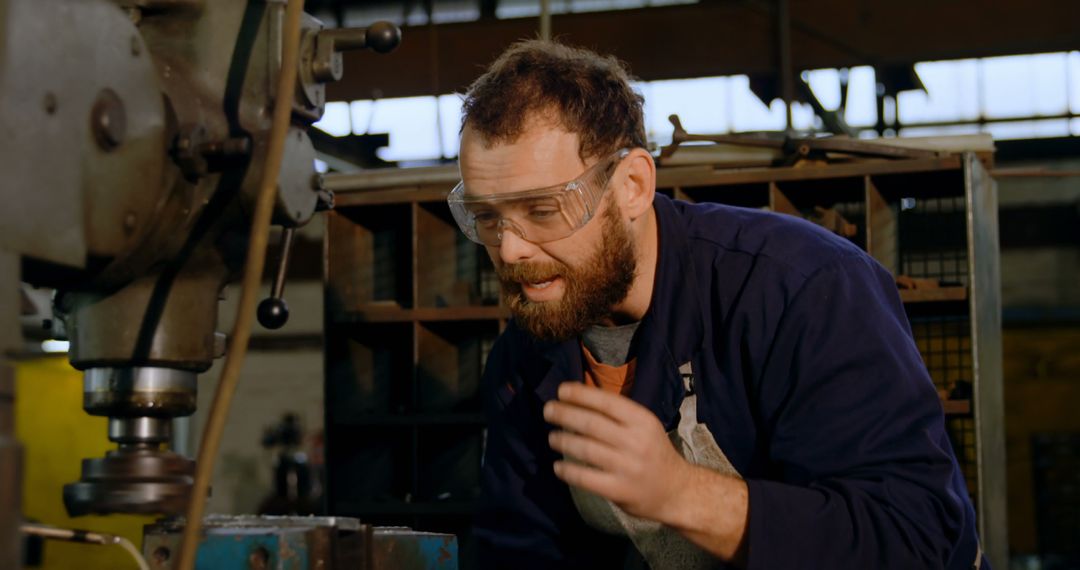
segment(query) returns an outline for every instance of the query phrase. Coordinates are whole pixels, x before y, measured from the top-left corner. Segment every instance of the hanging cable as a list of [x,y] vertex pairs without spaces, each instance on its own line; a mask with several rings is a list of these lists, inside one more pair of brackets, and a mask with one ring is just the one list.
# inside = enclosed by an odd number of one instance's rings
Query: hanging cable
[[209,484],[228,413],[246,354],[256,310],[256,302],[264,265],[278,177],[283,157],[285,140],[289,125],[297,72],[301,17],[303,12],[303,0],[289,0],[286,6],[283,32],[282,59],[275,96],[269,144],[251,226],[248,251],[242,281],[238,313],[232,331],[230,345],[204,430],[197,459],[195,479],[189,500],[182,543],[176,568],[180,570],[193,570]]
[[60,528],[48,525],[25,523],[20,526],[20,533],[48,539],[99,545],[113,545],[120,546],[134,558],[140,570],[150,570],[148,563],[142,555],[129,540],[121,536],[90,531]]

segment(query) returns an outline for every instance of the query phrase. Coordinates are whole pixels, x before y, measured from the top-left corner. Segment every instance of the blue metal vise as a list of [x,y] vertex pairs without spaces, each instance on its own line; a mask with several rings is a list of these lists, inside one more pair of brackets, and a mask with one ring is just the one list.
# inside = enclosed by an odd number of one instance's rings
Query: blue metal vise
[[[198,570],[458,570],[457,538],[453,535],[412,531],[403,527],[375,527],[360,523],[358,519],[338,517],[264,516],[234,516],[212,515],[204,519],[204,535],[198,548],[195,565]],[[144,528],[143,553],[153,570],[172,570],[180,544],[184,523],[182,518],[161,520]]]

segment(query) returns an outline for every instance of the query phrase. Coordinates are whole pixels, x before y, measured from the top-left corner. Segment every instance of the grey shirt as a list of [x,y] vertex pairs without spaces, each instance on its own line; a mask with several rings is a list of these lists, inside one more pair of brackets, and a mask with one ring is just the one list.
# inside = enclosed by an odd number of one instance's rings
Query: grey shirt
[[639,327],[640,321],[629,324],[609,327],[601,326],[590,326],[582,335],[582,341],[589,352],[599,363],[615,366],[620,366],[626,363],[629,359],[633,337]]

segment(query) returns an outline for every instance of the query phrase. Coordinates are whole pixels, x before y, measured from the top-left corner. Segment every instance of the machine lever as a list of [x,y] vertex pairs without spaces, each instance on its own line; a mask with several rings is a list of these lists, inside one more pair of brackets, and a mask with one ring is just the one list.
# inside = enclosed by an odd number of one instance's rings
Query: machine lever
[[365,28],[340,28],[320,31],[314,38],[314,53],[310,63],[310,75],[316,82],[324,83],[341,80],[343,74],[343,61],[341,52],[364,49],[370,49],[382,54],[392,52],[401,43],[401,30],[396,25],[386,22],[376,22]]
[[385,54],[391,52],[401,43],[401,30],[397,26],[385,21],[378,21],[365,28],[343,28],[328,30],[322,32],[334,40],[333,49],[338,52],[352,50],[371,49],[378,53]]
[[283,296],[285,281],[295,229],[291,228],[284,228],[282,233],[281,254],[277,272],[272,287],[271,296],[260,302],[257,311],[257,317],[260,324],[267,329],[277,329],[283,326],[288,320],[289,310]]

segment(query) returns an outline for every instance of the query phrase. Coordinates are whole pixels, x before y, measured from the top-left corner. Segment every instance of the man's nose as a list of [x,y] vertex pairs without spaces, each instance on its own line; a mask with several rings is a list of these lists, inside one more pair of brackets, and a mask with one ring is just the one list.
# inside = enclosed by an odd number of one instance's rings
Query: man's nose
[[530,258],[535,255],[537,249],[535,245],[522,237],[518,232],[520,231],[511,224],[504,223],[500,229],[500,245],[498,246],[500,258],[503,262],[509,264],[519,262]]

